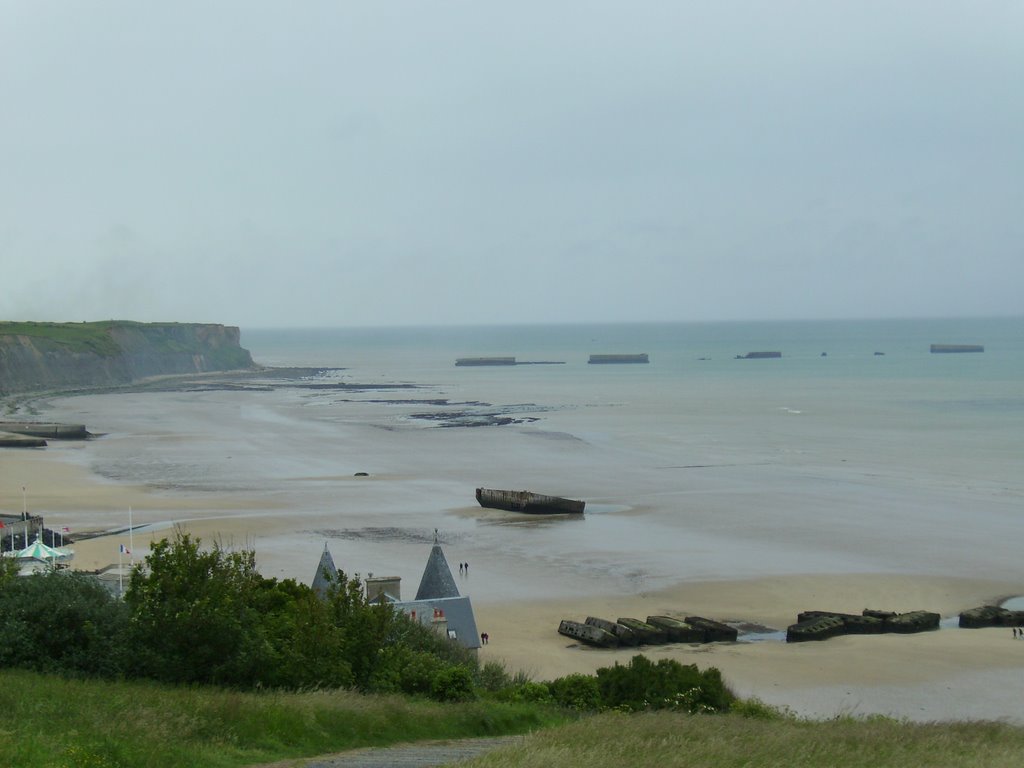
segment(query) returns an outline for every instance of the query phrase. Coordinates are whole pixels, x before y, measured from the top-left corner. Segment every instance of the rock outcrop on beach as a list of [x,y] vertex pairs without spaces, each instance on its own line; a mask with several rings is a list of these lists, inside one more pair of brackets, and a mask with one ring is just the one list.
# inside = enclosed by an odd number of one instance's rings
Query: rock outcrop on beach
[[213,324],[181,323],[142,323],[127,321],[103,321],[79,323],[0,322],[0,394],[123,385],[149,377],[247,369],[254,367],[250,353],[240,346],[240,330],[236,327]]

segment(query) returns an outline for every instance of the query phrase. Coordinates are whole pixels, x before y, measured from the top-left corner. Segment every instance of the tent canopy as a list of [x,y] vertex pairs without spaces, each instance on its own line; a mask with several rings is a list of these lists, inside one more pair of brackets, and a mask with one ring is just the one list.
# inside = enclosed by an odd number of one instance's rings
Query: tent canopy
[[61,559],[65,559],[71,556],[67,551],[51,547],[42,542],[37,535],[37,537],[34,542],[27,547],[15,553],[14,556],[19,559],[54,560]]

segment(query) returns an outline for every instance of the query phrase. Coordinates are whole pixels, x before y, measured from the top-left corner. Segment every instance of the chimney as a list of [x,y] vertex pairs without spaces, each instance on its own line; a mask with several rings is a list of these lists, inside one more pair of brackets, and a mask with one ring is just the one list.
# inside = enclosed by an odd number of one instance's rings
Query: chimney
[[384,595],[397,601],[401,601],[401,589],[400,587],[401,577],[396,576],[380,577],[371,577],[365,579],[367,602],[381,602]]
[[448,623],[446,618],[442,609],[435,608],[431,625],[435,632],[445,638],[448,638]]

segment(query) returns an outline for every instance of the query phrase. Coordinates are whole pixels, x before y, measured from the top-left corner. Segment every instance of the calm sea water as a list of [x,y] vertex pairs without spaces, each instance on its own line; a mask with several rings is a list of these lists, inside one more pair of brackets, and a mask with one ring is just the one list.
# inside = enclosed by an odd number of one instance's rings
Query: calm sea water
[[[563,361],[568,369],[583,370],[590,354],[647,352],[652,360],[647,375],[687,375],[709,370],[726,375],[747,376],[756,365],[757,376],[889,378],[893,377],[1005,379],[1024,381],[1024,317],[1020,318],[696,323],[647,323],[604,325],[554,325],[325,329],[244,329],[242,341],[260,364],[276,366],[295,365],[347,367],[355,373],[381,373],[452,376],[456,357],[513,356],[520,361]],[[932,355],[929,350],[931,343],[984,344],[985,353],[972,355]],[[761,350],[778,350],[784,357],[777,361],[734,361],[735,356]]]

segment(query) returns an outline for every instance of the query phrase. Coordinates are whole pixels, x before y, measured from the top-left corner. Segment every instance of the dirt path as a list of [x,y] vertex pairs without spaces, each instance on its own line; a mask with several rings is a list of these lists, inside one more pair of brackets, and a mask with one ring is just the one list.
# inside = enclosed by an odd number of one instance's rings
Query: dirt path
[[426,768],[430,766],[451,765],[480,755],[502,746],[516,743],[522,740],[522,735],[501,737],[467,739],[432,742],[420,742],[389,747],[357,749],[330,755],[282,761],[255,766],[250,768]]

